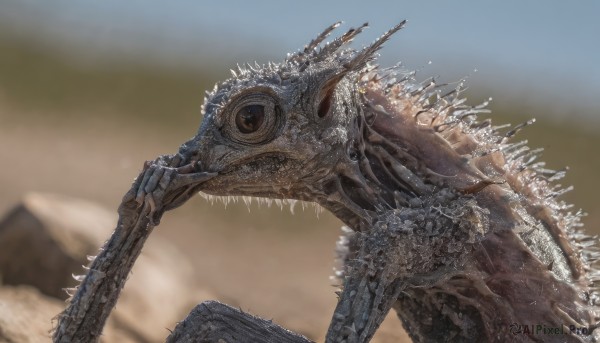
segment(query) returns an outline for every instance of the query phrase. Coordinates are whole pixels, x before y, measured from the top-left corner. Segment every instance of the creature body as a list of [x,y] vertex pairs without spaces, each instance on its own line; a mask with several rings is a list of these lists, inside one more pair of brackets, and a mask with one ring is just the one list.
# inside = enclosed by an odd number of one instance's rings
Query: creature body
[[[201,184],[188,186],[182,194],[180,204],[198,191],[217,196],[248,196],[316,202],[333,213],[348,226],[337,249],[344,264],[338,274],[344,286],[328,335],[328,341],[368,342],[390,308],[396,310],[410,336],[417,342],[446,341],[458,342],[551,341],[594,341],[599,314],[594,263],[599,254],[592,239],[581,232],[580,214],[569,212],[569,206],[557,199],[564,191],[554,184],[564,173],[548,170],[537,159],[539,151],[529,149],[524,142],[508,142],[520,127],[502,133],[503,128],[492,126],[489,120],[479,121],[476,116],[487,112],[484,105],[470,108],[460,96],[460,87],[444,95],[434,79],[419,83],[398,68],[382,69],[373,64],[376,53],[391,35],[402,28],[402,22],[363,50],[353,50],[346,46],[366,25],[351,30],[327,44],[321,44],[338,24],[331,26],[299,52],[289,55],[283,63],[240,67],[229,80],[217,85],[207,96],[203,109],[204,119],[197,135],[181,147],[179,158],[217,176]],[[561,329],[563,334],[536,334],[527,329],[532,325]]]

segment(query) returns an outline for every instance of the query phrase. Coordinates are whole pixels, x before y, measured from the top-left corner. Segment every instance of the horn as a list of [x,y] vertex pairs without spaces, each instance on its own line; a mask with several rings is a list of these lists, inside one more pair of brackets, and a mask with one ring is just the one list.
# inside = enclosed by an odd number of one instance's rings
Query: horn
[[353,57],[350,61],[345,64],[345,67],[350,70],[356,70],[361,68],[368,62],[373,59],[374,55],[390,37],[404,27],[407,21],[404,20],[386,32],[369,46],[364,48]]
[[304,47],[303,51],[300,51],[290,56],[287,60],[289,62],[295,62],[299,63],[306,55],[314,51],[331,33],[334,30],[341,25],[342,21],[339,21],[329,26],[325,29],[314,39],[308,44]]

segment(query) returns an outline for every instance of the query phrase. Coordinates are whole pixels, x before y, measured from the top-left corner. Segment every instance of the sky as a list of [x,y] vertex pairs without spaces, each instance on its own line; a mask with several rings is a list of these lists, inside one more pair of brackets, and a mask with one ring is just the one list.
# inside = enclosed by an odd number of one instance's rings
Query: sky
[[424,79],[432,75],[439,75],[442,81],[457,81],[467,75],[469,87],[498,99],[555,103],[558,111],[574,106],[585,108],[583,115],[597,119],[600,115],[597,102],[600,91],[600,19],[600,1],[513,0],[497,1],[257,1],[230,1],[204,2],[188,0],[165,1],[147,0],[71,0],[38,1],[28,0],[0,0],[0,21],[19,34],[38,36],[48,46],[61,48],[88,58],[113,57],[129,58],[145,63],[159,63],[184,67],[203,68],[216,61],[234,66],[236,62],[282,60],[286,53],[298,50],[326,26],[339,20],[345,21],[339,32],[369,21],[370,27],[355,42],[356,47],[362,47],[405,18],[409,24],[389,42],[381,53],[381,63],[388,66],[401,60],[407,69],[417,69]]

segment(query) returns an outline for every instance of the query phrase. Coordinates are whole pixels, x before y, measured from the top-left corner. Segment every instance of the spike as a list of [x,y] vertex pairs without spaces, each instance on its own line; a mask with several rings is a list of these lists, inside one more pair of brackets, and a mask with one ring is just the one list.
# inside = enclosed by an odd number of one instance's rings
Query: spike
[[297,202],[297,200],[293,199],[289,199],[290,210],[291,214],[295,214],[294,212],[294,208]]
[[572,186],[570,186],[563,189],[560,189],[556,191],[552,192],[548,195],[548,198],[556,198],[563,195],[564,194],[573,190],[575,188]]
[[79,282],[81,282],[85,279],[85,275],[78,275],[72,274],[73,279]]
[[548,180],[551,181],[556,181],[561,179],[565,177],[566,176],[566,172],[568,169],[568,167],[565,167],[564,169],[556,171],[555,172]]
[[329,26],[307,45],[306,45],[304,49],[303,54],[307,54],[311,52],[315,49],[332,33],[336,28],[340,26],[342,22],[340,21],[339,21]]
[[[406,23],[406,20],[404,20],[386,32],[369,46],[365,48],[355,55],[352,60],[345,64],[345,68],[352,70],[356,70],[362,68],[373,56],[392,35],[404,27]],[[364,25],[359,28],[357,33],[353,34],[351,38],[362,31],[362,29],[368,25],[366,22]]]
[[527,160],[523,162],[524,167],[525,166],[528,166],[536,160],[540,156],[544,149],[542,148],[536,148],[538,149],[533,149],[531,150],[523,156],[523,159],[527,158]]
[[525,140],[515,143],[506,144],[501,150],[506,154],[511,153],[511,151],[513,151],[523,147],[527,145],[528,144],[528,140]]
[[514,161],[515,160],[521,156],[526,153],[530,150],[528,146],[523,146],[509,153],[505,154],[508,160]]
[[324,211],[322,207],[318,204],[313,202],[311,203],[314,207],[317,218],[319,218],[319,215]]
[[242,198],[244,202],[247,207],[249,212],[250,212],[250,206],[252,202],[252,197],[247,196],[243,196]]
[[304,50],[293,54],[288,54],[287,59],[286,57],[286,62],[296,64],[300,64],[305,57],[307,55],[315,51],[318,46],[337,28],[339,27],[342,22],[339,21],[329,26],[314,39],[311,42],[304,46]]
[[506,133],[505,138],[508,139],[512,137],[522,129],[527,126],[531,125],[531,124],[535,123],[536,119],[534,118],[531,119],[514,127],[513,129]]
[[329,43],[319,52],[317,56],[317,60],[323,60],[340,49],[343,45],[352,41],[354,37],[355,37],[362,32],[364,28],[368,27],[368,23],[364,23],[364,24],[355,29],[356,28],[352,28],[346,32],[346,33]]
[[74,288],[63,288],[63,291],[65,291],[65,293],[71,297],[72,297],[76,294],[77,290],[77,287],[72,287]]

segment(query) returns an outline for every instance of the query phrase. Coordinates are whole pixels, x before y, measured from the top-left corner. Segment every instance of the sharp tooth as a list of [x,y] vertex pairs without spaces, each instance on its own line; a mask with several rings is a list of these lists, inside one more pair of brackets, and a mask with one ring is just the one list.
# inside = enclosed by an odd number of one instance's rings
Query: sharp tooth
[[296,214],[294,212],[294,208],[297,202],[297,201],[292,199],[288,199],[288,200],[290,207],[290,211],[292,214]]
[[319,205],[318,204],[313,202],[314,203],[311,203],[314,207],[317,218],[319,218],[319,216],[323,210],[323,208]]
[[212,203],[210,204],[213,205],[214,203],[215,197],[212,195],[206,193],[200,192],[197,193],[208,202]]
[[276,205],[280,207],[281,210],[283,210],[283,203],[281,199],[274,199]]
[[223,196],[222,195],[221,200],[223,203],[225,208],[227,208],[227,206],[229,202],[229,196]]
[[213,196],[214,202],[220,202],[224,203],[224,197],[222,196]]
[[250,212],[250,206],[252,202],[252,197],[247,196],[243,196],[242,199],[243,201],[247,207],[249,212]]

